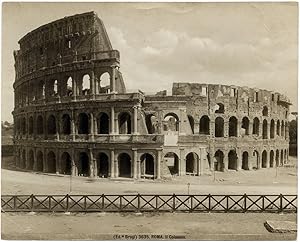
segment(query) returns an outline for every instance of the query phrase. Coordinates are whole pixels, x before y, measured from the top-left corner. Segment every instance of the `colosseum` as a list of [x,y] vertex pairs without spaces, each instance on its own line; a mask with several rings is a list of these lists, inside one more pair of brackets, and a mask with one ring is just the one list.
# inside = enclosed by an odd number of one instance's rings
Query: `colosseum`
[[139,91],[127,92],[120,68],[120,52],[113,49],[103,23],[93,11],[63,18],[44,25],[32,31],[19,40],[20,49],[14,52],[16,77],[14,82],[15,106],[13,113],[15,128],[14,133],[15,163],[21,169],[76,176],[145,179],[160,179],[188,175],[193,176],[208,175],[215,171],[221,172],[273,168],[288,163],[288,121],[290,100],[280,93],[254,88],[196,83],[174,83],[171,96],[164,90],[152,95]]

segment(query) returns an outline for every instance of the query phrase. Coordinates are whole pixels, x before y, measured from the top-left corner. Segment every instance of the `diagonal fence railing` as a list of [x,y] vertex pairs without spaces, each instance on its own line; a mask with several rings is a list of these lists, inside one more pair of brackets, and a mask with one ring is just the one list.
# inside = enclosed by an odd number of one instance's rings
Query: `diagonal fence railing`
[[174,194],[168,195],[152,195],[146,194],[124,195],[71,195],[68,194],[64,195],[1,195],[1,212],[188,212],[192,213],[199,212],[268,212],[293,213],[297,213],[297,195],[241,195],[178,195]]

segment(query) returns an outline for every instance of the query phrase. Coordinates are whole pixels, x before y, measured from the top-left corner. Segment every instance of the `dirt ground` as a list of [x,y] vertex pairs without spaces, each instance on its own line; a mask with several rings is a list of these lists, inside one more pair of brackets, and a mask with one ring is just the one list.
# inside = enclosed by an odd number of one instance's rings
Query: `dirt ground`
[[32,240],[33,239],[70,240],[74,239],[79,240],[156,240],[160,239],[173,240],[177,239],[182,240],[296,240],[296,233],[270,233],[264,226],[265,220],[282,221],[292,221],[296,222],[296,214],[268,214],[264,213],[256,214],[222,214],[210,213],[194,214],[174,213],[156,214],[152,213],[140,214],[97,213],[85,214],[81,213],[68,215],[62,214],[52,214],[2,213],[2,239]]
[[199,177],[195,176],[176,177],[172,180],[165,180],[157,181],[149,180],[135,181],[131,179],[107,179],[101,178],[93,179],[81,177],[73,177],[61,175],[30,172],[2,169],[1,175],[2,189],[2,194],[43,194],[52,195],[75,194],[134,194],[138,193],[145,194],[174,194],[218,194],[222,195],[233,194],[262,194],[266,195],[270,194],[297,194],[297,174],[296,159],[291,157],[290,167],[279,167],[276,173],[276,168],[263,169],[250,171],[243,171],[215,172],[215,180],[213,175],[204,175]]

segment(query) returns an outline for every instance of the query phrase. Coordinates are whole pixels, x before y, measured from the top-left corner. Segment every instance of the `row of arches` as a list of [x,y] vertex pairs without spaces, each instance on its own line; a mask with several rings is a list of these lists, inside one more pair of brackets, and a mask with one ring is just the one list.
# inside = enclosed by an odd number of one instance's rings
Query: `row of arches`
[[[271,150],[269,153],[264,149],[261,154],[255,149],[252,154],[247,151],[242,152],[241,162],[241,169],[246,170],[272,167],[281,166],[287,162],[288,158],[288,152],[286,149],[282,150]],[[227,167],[224,161],[225,155],[222,150],[217,150],[214,155],[215,160],[214,161],[214,170],[219,171],[223,171],[227,169],[230,170],[238,170],[238,157],[235,150],[230,150],[227,155],[228,160]]]

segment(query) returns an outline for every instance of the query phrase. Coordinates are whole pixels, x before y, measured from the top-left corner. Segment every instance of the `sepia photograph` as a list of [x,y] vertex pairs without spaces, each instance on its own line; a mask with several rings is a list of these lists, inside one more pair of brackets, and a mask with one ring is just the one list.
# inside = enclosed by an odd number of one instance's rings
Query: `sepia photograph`
[[298,2],[55,2],[2,2],[1,159],[1,238],[5,240],[103,240],[129,241],[186,240],[251,240],[297,240],[297,184],[298,46]]

